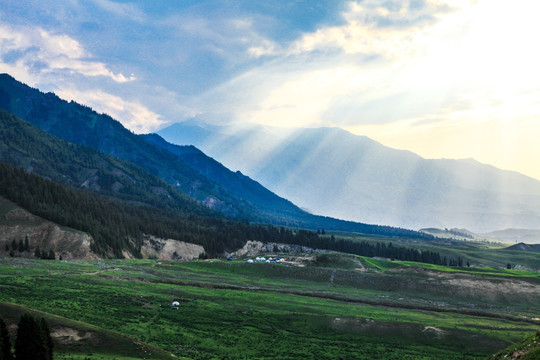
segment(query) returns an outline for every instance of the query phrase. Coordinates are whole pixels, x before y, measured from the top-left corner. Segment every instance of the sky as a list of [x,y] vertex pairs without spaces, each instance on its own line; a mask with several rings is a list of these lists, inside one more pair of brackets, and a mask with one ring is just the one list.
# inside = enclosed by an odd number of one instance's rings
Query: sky
[[538,44],[540,3],[533,0],[504,1],[500,0],[371,0],[355,1],[321,0],[271,1],[253,0],[163,1],[63,0],[0,0],[0,70],[29,85],[90,106],[97,111],[109,114],[135,133],[155,132],[175,122],[196,117],[215,124],[259,123],[265,125],[307,127],[338,126],[359,135],[364,135],[393,148],[410,150],[426,158],[469,158],[540,179],[540,70],[540,48]]

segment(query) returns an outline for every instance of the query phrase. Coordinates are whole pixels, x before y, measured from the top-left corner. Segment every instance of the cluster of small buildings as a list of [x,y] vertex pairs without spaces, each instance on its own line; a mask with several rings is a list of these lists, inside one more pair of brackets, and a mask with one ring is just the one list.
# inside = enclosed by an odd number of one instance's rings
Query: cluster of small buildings
[[263,257],[256,257],[255,260],[251,259],[247,259],[247,263],[261,262],[268,263],[279,263],[284,261],[285,259],[281,257],[271,257],[267,258]]

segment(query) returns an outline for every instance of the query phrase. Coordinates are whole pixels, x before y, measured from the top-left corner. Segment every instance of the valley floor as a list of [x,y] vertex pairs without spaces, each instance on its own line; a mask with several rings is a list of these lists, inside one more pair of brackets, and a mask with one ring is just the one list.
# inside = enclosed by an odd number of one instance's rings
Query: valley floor
[[[337,260],[332,267],[326,267],[313,260],[302,267],[284,264],[247,263],[243,260],[231,261],[198,261],[179,263],[142,260],[93,260],[64,262],[6,258],[0,260],[0,313],[13,328],[18,315],[28,311],[48,318],[56,341],[58,358],[123,359],[135,358],[162,359],[169,358],[214,359],[482,359],[540,330],[540,273],[516,271],[478,271],[436,267],[428,268],[418,264],[391,262],[360,257],[335,255]],[[175,299],[181,304],[177,310],[170,307]]]

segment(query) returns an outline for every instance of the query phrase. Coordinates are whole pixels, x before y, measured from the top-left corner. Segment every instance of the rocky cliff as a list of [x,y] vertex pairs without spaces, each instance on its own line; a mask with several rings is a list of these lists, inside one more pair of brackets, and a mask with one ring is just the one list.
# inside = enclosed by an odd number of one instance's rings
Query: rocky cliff
[[[55,253],[57,259],[61,257],[66,260],[73,259],[93,259],[98,257],[89,249],[93,238],[86,233],[63,227],[34,215],[23,209],[17,207],[13,204],[1,198],[0,200],[3,204],[4,211],[0,212],[0,256],[34,257],[37,246],[42,251],[48,251],[52,249]],[[28,249],[21,250],[19,244],[25,245],[27,239],[28,245]],[[13,245],[14,241],[17,245],[15,250]]]

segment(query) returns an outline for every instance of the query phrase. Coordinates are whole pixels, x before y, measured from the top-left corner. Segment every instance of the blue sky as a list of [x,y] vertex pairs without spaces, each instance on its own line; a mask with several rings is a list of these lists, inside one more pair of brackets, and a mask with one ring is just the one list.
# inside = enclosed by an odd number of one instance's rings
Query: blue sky
[[503,168],[515,170],[540,179],[540,148],[537,144],[540,133],[540,53],[537,44],[539,6],[533,1],[465,0],[261,1],[158,1],[67,0],[63,1],[0,0],[0,70],[30,85],[91,106],[98,111],[108,113],[137,133],[155,131],[171,123],[196,116],[214,123],[257,123],[279,126],[339,126],[357,134],[368,136],[389,146],[413,151],[425,157],[471,158]]

